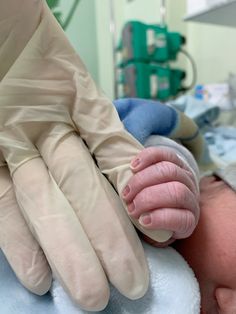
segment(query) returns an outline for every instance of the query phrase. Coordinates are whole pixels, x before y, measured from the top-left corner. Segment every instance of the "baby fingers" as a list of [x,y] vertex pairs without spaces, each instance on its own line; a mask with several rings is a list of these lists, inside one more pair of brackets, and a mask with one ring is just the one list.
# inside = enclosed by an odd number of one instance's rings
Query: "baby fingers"
[[[199,207],[197,198],[195,194],[191,192],[189,188],[184,184],[179,182],[174,181],[151,186],[140,191],[134,198],[132,202],[128,204],[128,210],[131,217],[134,218],[139,219],[140,224],[150,229],[161,229],[175,231],[177,236],[190,233],[190,235],[199,220]],[[173,215],[165,214],[170,210]]]
[[178,239],[185,238],[191,235],[196,226],[196,219],[192,212],[188,210],[184,209],[172,208],[165,208],[161,209],[155,210],[154,211],[146,213],[140,216],[139,220],[140,224],[149,229],[161,229],[173,231],[173,238]]
[[187,209],[194,213],[195,213],[195,209],[198,205],[195,195],[183,184],[179,182],[173,181],[175,182],[170,182],[152,186],[146,189],[144,189],[136,195],[132,203],[128,204],[128,209],[131,216],[135,218],[139,218],[139,216],[145,212],[160,208],[182,208]]
[[188,168],[181,158],[178,157],[175,150],[167,147],[163,147],[161,146],[159,147],[150,147],[146,148],[143,150],[132,160],[131,165],[132,170],[136,173],[137,172],[148,167],[153,164],[155,164],[162,161],[168,161],[173,163],[184,169],[188,169]]
[[179,182],[186,186],[194,195],[198,196],[198,189],[195,183],[192,172],[181,168],[175,164],[167,161],[164,161],[157,163],[146,168],[138,172],[130,179],[123,192],[123,196],[124,200],[128,203],[132,201],[136,195],[146,188],[157,185],[169,182]]

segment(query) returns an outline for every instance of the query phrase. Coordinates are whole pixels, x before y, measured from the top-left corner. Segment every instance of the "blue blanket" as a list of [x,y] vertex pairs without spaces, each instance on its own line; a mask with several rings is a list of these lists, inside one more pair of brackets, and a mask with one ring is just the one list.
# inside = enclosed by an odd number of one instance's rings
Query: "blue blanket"
[[148,100],[130,98],[132,99],[121,99],[114,101],[114,104],[121,120],[124,124],[125,128],[139,141],[144,145],[150,135],[162,135],[171,138],[176,141],[180,142],[192,152],[200,167],[205,168],[212,168],[213,164],[209,156],[209,151],[203,136],[201,133],[199,128],[195,121],[186,115],[185,113],[170,105],[165,105],[159,102]]

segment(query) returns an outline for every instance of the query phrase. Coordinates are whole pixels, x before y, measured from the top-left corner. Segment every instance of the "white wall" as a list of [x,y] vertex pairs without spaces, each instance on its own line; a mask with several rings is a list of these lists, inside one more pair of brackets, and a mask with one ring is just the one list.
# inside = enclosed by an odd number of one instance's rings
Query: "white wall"
[[188,50],[192,55],[196,62],[198,70],[198,83],[207,83],[222,82],[226,80],[230,71],[236,73],[236,29],[227,27],[210,25],[197,23],[188,22],[188,28],[187,32],[188,38]]
[[112,39],[110,31],[110,19],[109,0],[95,1],[96,21],[96,27],[97,45],[98,67],[98,85],[104,90],[107,95],[111,98],[113,97],[114,83],[113,66],[112,43]]
[[[183,17],[186,11],[186,0],[176,0],[178,1],[168,0],[170,1],[166,1],[167,7],[167,24],[170,31],[178,32],[182,34],[186,38],[186,42],[188,43],[187,30],[187,24],[183,21]],[[177,62],[176,61],[174,67],[179,67],[185,69],[187,68],[188,62],[186,58],[183,54],[179,54]],[[191,81],[192,77],[192,72],[191,71],[187,73],[187,77],[186,79],[187,81]],[[187,49],[187,44],[186,47],[184,46],[185,49]]]
[[[188,50],[192,55],[196,62],[198,71],[198,83],[213,83],[224,82],[227,78],[230,71],[236,73],[236,28],[193,22],[187,22]],[[191,0],[186,0],[187,4],[187,8],[186,13],[195,13],[199,10],[205,10],[213,5],[227,2],[224,0],[203,0],[199,1]],[[227,16],[220,16],[220,13],[218,16],[222,21],[227,20]],[[205,15],[206,20],[207,15]]]
[[[97,43],[96,27],[95,4],[95,0],[80,0],[79,4],[75,11],[71,22],[67,28],[66,33],[72,44],[86,65],[89,71],[92,75],[95,80],[98,81],[98,66]],[[74,2],[74,0],[60,0],[59,3],[63,13],[63,18],[65,19],[71,6]]]

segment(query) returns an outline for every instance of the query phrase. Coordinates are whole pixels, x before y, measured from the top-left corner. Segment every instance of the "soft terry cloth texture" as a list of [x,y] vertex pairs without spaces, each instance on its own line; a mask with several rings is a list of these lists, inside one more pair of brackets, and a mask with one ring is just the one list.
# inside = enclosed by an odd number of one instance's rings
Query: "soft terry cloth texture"
[[[200,298],[198,284],[192,271],[184,260],[173,248],[157,249],[144,243],[145,252],[147,256],[151,274],[150,286],[146,295],[141,300],[131,301],[120,295],[118,291],[112,287],[110,300],[106,309],[100,312],[102,314],[194,314],[198,314],[200,310]],[[51,292],[44,296],[40,297],[32,294],[22,287],[11,270],[0,250],[0,275],[1,281],[0,292],[1,314],[40,314],[44,313],[51,314],[83,314],[88,312],[75,307],[57,281],[54,281]]]

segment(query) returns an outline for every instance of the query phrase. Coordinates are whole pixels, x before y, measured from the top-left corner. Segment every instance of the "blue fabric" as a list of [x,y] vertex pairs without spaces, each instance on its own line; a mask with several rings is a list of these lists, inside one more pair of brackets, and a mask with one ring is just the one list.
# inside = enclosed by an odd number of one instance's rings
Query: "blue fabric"
[[234,162],[236,162],[236,129],[235,127],[225,126],[226,127],[221,126],[223,127],[208,128],[205,133],[205,137],[208,144],[208,146],[211,152],[214,156],[218,156],[221,161],[226,164]]
[[155,134],[158,135],[169,136],[170,134],[176,126],[178,119],[177,111],[170,107],[164,105],[160,102],[142,99],[128,98],[130,99],[123,99],[115,100],[114,104],[118,112],[119,116],[121,120],[124,124],[126,129],[140,142],[144,144],[148,137]]
[[[184,108],[176,108],[170,104],[168,106],[156,101],[134,98],[120,99],[113,101],[121,120],[128,131],[140,142],[144,145],[147,139],[152,135],[157,135],[171,138],[181,143],[189,149],[194,156],[200,167],[214,167],[211,159],[210,158],[208,148],[196,122],[185,114]],[[199,118],[198,116],[198,121],[203,121]]]
[[[184,113],[195,121],[204,135],[205,139],[212,156],[216,156],[218,161],[222,162],[223,166],[225,164],[231,163],[236,161],[236,128],[231,126],[226,125],[218,126],[214,126],[215,122],[220,123],[221,113],[219,107],[210,104],[201,100],[196,99],[189,95],[185,95],[187,96],[182,96],[170,103],[173,106]],[[231,116],[236,117],[236,111],[231,109],[230,114]]]
[[37,296],[29,292],[21,285],[12,271],[0,249],[0,272],[1,276],[0,293],[0,313],[3,314],[18,313],[23,314],[40,314],[45,313],[56,314],[57,312],[53,309],[53,305],[51,301],[51,297],[50,292],[42,297]]
[[0,288],[0,313],[3,314],[71,314],[86,314],[91,312],[81,310],[73,304],[67,295],[58,283],[54,281],[51,290],[46,294],[42,296],[38,296],[30,292],[21,285],[8,263],[0,248],[0,277],[1,281]]
[[219,117],[220,112],[220,108],[216,106],[214,106],[208,103],[201,100],[197,99],[190,95],[184,95],[169,103],[172,106],[185,113],[186,115],[194,120],[200,129],[202,129],[206,127],[211,126],[214,121]]

